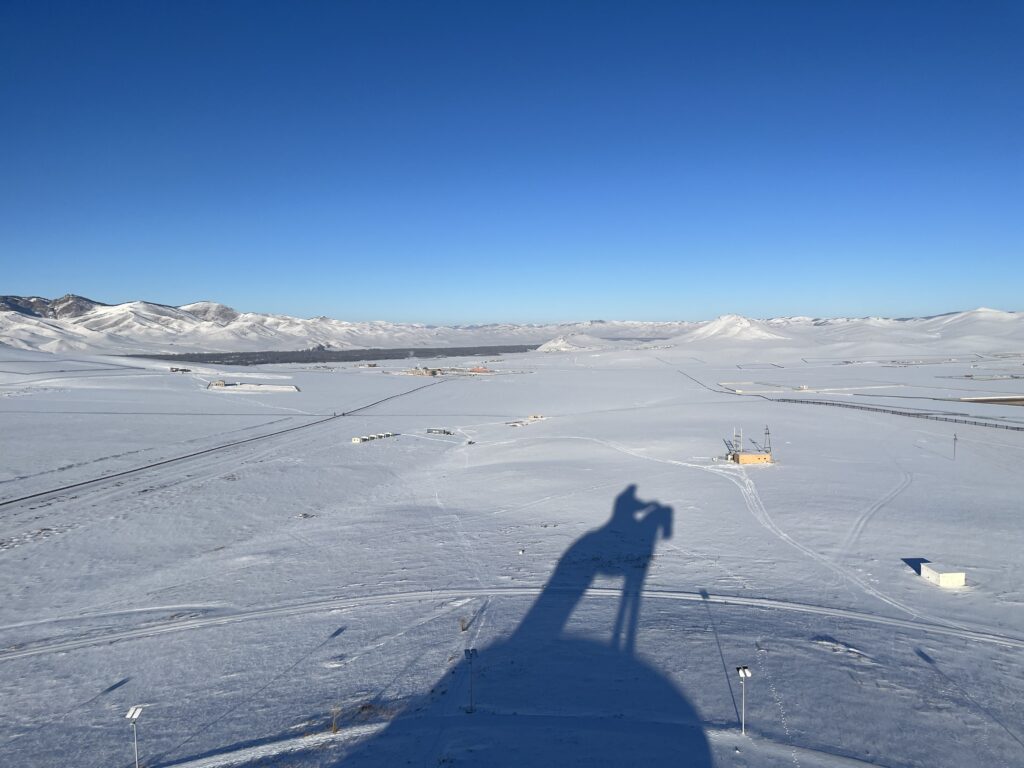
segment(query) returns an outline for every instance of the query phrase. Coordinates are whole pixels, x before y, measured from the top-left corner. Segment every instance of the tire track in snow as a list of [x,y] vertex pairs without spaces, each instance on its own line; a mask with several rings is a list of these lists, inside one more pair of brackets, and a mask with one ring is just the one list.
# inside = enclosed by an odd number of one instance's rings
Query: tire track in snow
[[258,441],[266,440],[299,430],[303,430],[332,421],[342,416],[330,416],[312,422],[224,444],[147,464],[142,466],[109,474],[88,480],[81,481],[15,498],[0,501],[0,508],[10,506],[29,501],[33,501],[61,494],[74,489],[101,485],[128,476],[137,475],[159,467],[184,462],[199,457]]
[[885,495],[867,507],[855,522],[843,543],[836,559],[840,561],[844,560],[862,535],[865,528],[875,515],[905,491],[911,484],[913,480],[913,474],[902,469],[902,477],[898,484]]
[[[792,733],[789,726],[785,708],[780,695],[775,684],[774,680],[768,670],[764,660],[767,654],[765,649],[759,648],[757,652],[757,663],[762,676],[768,683],[771,694],[780,715],[780,719],[787,742],[791,745],[793,741]],[[791,747],[790,752],[794,765],[799,768],[800,764],[796,750]]]
[[0,501],[0,508],[63,493],[73,489],[102,484],[122,477],[139,474],[163,466],[185,462],[192,459],[258,441],[268,440],[283,435],[311,428],[356,414],[388,401],[414,393],[423,389],[445,383],[445,381],[439,381],[417,387],[411,390],[395,394],[356,408],[310,422],[196,451],[88,480],[81,481],[15,498]]
[[910,607],[888,596],[828,558],[792,538],[776,524],[767,511],[752,480],[746,470],[736,465],[735,469],[718,465],[710,466],[674,460],[651,457],[608,441],[592,438],[570,438],[593,441],[638,458],[702,470],[723,476],[739,488],[749,510],[757,521],[779,539],[799,550],[840,577],[856,585],[869,594],[894,608],[915,618],[925,619],[938,625],[972,632],[968,626],[936,617]]
[[962,630],[969,630],[968,626],[936,617],[908,606],[895,599],[890,597],[819,553],[795,540],[778,527],[765,508],[754,484],[745,470],[739,469],[737,474],[728,478],[740,488],[751,513],[759,523],[779,538],[842,577],[852,582],[869,594],[896,609],[906,613],[912,617],[925,619],[936,624]]
[[[902,611],[915,618],[922,618],[937,624],[967,631],[971,628],[957,622],[939,618],[911,607],[885,594],[848,570],[832,562],[827,558],[793,539],[780,528],[769,515],[761,500],[754,484],[745,471],[742,469],[744,488],[749,489],[749,495],[744,495],[753,506],[751,510],[767,528],[780,538],[832,570],[840,576],[852,582],[869,594],[898,610]],[[754,512],[754,506],[758,511]]]
[[454,531],[465,560],[470,566],[475,580],[479,586],[483,587],[481,576],[483,564],[475,552],[460,515],[456,513],[450,513],[440,498],[439,491],[435,486],[434,493],[435,508],[443,514],[432,518],[432,522],[444,526],[450,524],[448,529]]
[[[474,587],[400,592],[348,597],[333,597],[299,603],[265,607],[218,615],[169,621],[162,624],[52,640],[0,650],[0,662],[41,655],[64,652],[110,644],[121,641],[150,638],[170,633],[217,627],[258,620],[421,601],[451,601],[470,598],[536,597],[543,591],[542,587]],[[671,590],[643,590],[642,595],[644,599],[701,603],[705,600],[715,604],[777,610],[851,620],[919,632],[943,635],[1015,648],[1024,649],[1024,639],[979,629],[963,628],[942,624],[887,617],[846,609],[772,599],[713,595],[703,597],[700,593]],[[592,587],[585,592],[585,597],[618,600],[622,595],[620,589]],[[71,618],[90,618],[90,616],[57,618],[52,621],[67,621]]]
[[[0,550],[46,540],[60,534],[98,524],[107,525],[108,508],[112,501],[125,497],[135,499],[142,494],[151,494],[155,497],[178,493],[181,486],[202,484],[224,476],[230,470],[236,471],[263,463],[288,446],[305,439],[302,435],[288,435],[271,444],[255,445],[243,456],[227,453],[207,456],[202,464],[184,464],[175,472],[141,474],[117,478],[110,484],[100,484],[66,495],[58,495],[36,500],[28,506],[12,509],[4,519],[10,526],[35,525],[35,529],[22,534],[20,539],[0,539]],[[140,509],[134,503],[116,513],[113,519],[122,520],[139,513]],[[126,598],[90,607],[92,610],[126,602]],[[99,518],[89,515],[97,509],[102,514]],[[181,584],[194,583],[197,579],[191,579]],[[177,584],[159,591],[176,588]]]

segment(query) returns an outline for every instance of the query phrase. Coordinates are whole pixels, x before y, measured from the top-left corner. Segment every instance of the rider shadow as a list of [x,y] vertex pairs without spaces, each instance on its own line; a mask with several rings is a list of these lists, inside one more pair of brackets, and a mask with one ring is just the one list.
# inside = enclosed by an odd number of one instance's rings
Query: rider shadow
[[[672,508],[637,499],[633,484],[617,496],[611,517],[604,525],[580,537],[561,557],[544,589],[509,639],[481,648],[473,661],[464,659],[438,682],[429,694],[414,702],[383,731],[354,749],[339,765],[347,766],[439,765],[508,766],[603,766],[640,765],[709,768],[712,764],[709,746],[696,711],[674,684],[634,654],[643,586],[658,540],[672,535]],[[594,580],[600,576],[621,578],[624,582],[609,642],[598,642],[565,632],[567,624]],[[467,713],[471,682],[474,710]]]

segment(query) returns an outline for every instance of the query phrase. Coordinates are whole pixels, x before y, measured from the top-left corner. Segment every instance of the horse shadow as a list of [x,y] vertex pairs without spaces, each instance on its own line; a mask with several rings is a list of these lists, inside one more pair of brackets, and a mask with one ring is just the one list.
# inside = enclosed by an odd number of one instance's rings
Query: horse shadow
[[612,632],[612,646],[630,654],[634,653],[642,590],[658,538],[671,538],[673,509],[654,502],[643,502],[636,497],[636,485],[629,485],[615,500],[611,517],[603,526],[587,533],[570,546],[561,558],[541,594],[524,618],[515,635],[519,640],[533,636],[561,636],[578,603],[598,576],[623,577],[622,593]]
[[[630,485],[617,496],[609,521],[582,536],[562,555],[543,590],[510,637],[467,656],[445,673],[431,691],[411,703],[377,735],[355,746],[337,765],[347,767],[468,765],[480,767],[670,765],[676,768],[711,768],[711,752],[698,713],[675,684],[635,653],[643,588],[658,540],[672,536],[673,509],[637,498],[635,485]],[[622,589],[609,642],[599,642],[565,630],[584,596],[597,577],[622,578]]]

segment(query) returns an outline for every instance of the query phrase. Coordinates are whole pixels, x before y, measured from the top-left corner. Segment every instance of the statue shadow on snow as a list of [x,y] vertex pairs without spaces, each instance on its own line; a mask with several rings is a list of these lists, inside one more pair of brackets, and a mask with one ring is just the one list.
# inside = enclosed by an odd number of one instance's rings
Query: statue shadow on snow
[[[358,745],[337,765],[352,768],[367,766],[436,765],[511,766],[609,766],[634,765],[703,768],[712,766],[708,743],[695,710],[672,682],[634,655],[643,585],[658,539],[672,536],[672,508],[637,499],[634,484],[617,496],[611,517],[604,525],[580,537],[561,557],[548,582],[514,633],[507,639],[480,649],[473,662],[474,712],[467,713],[470,662],[463,659],[436,684],[430,694],[415,700],[379,734]],[[621,577],[624,583],[609,644],[566,635],[565,626],[590,585],[597,576]]]

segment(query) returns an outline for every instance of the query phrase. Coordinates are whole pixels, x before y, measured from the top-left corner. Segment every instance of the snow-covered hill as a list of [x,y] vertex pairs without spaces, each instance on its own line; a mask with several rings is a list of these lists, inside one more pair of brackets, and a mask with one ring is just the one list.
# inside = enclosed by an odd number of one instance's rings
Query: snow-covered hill
[[537,350],[543,352],[577,352],[602,349],[610,346],[609,340],[599,338],[583,333],[572,333],[556,337],[541,345]]
[[702,324],[689,333],[685,338],[694,341],[712,339],[732,339],[748,341],[755,340],[779,340],[787,337],[769,329],[767,324],[734,314],[727,314]]
[[283,315],[242,312],[216,302],[202,301],[175,307],[140,300],[112,306],[72,294],[53,300],[37,297],[0,296],[0,343],[17,348],[56,352],[84,352],[100,354],[297,350],[318,347],[331,349],[464,346],[512,344],[543,344],[545,351],[582,351],[655,343],[667,345],[752,344],[770,343],[815,347],[866,342],[958,351],[989,348],[993,343],[1024,349],[1024,313],[982,309],[923,318],[828,318],[792,317],[755,320],[730,313],[705,322],[592,321],[544,325],[495,324],[460,326],[438,326],[385,322],[349,322],[323,317],[306,319]]

